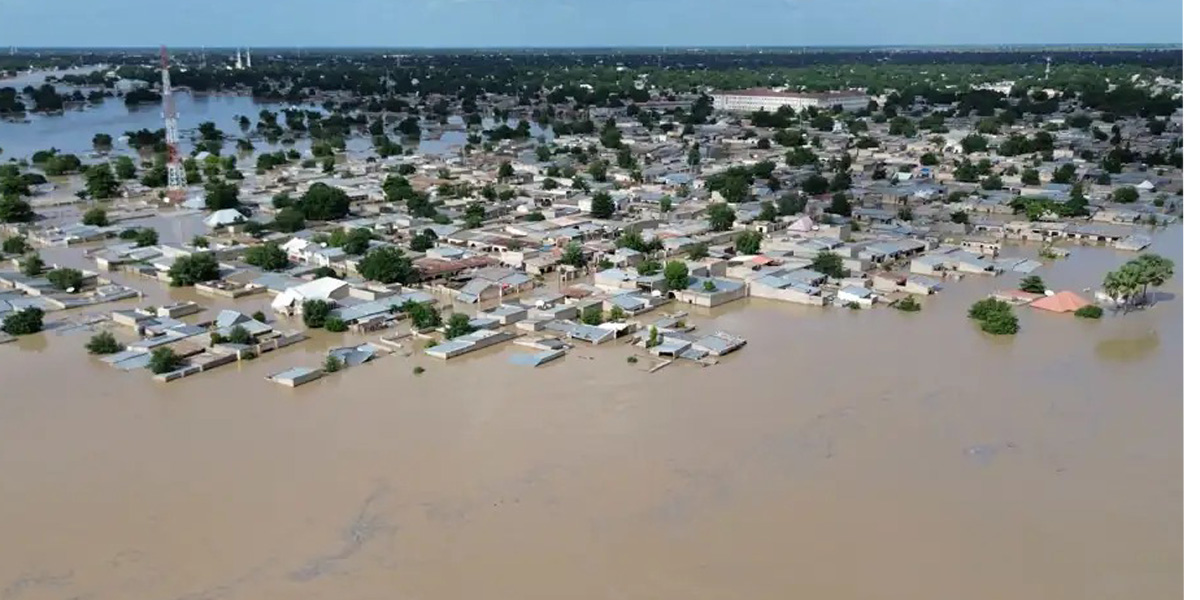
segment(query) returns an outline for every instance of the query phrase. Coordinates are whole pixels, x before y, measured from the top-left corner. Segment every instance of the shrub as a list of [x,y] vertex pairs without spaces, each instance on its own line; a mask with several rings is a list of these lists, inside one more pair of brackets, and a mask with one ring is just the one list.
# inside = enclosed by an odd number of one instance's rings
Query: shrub
[[78,292],[82,286],[83,280],[83,274],[79,270],[67,268],[60,268],[52,270],[45,275],[48,280],[57,290]]
[[26,239],[22,236],[14,236],[4,240],[2,248],[3,252],[7,254],[13,254],[20,255],[29,251],[30,249]]
[[414,367],[412,371],[414,375],[419,375],[425,372],[425,370],[421,365],[420,367],[419,365]]
[[638,358],[635,356],[628,356],[626,360],[627,364],[635,364],[638,362]]
[[686,264],[680,261],[668,261],[663,272],[668,288],[672,290],[681,290],[687,288],[690,280],[690,273]]
[[968,314],[970,318],[978,322],[982,330],[987,333],[997,335],[1011,335],[1019,332],[1019,325],[1017,317],[1013,314],[1011,306],[1004,302],[993,298],[988,298],[977,302],[971,306]]
[[302,305],[302,315],[305,325],[310,328],[320,328],[324,326],[327,318],[332,310],[334,304],[318,299],[304,301]]
[[245,262],[268,271],[278,271],[286,268],[289,264],[287,254],[278,244],[271,243],[250,247],[245,254]]
[[247,329],[240,325],[235,325],[230,331],[228,338],[228,342],[236,344],[249,345],[254,343],[254,339]]
[[923,307],[911,296],[907,296],[891,304],[891,306],[896,309],[906,312],[913,312],[920,311]]
[[177,258],[171,267],[168,273],[170,277],[172,286],[190,286],[200,283],[217,279],[219,275],[219,266],[215,258],[210,254],[196,254]]
[[328,355],[325,360],[324,365],[324,371],[328,373],[333,373],[341,370],[343,366],[342,361],[333,355]]
[[1024,292],[1036,294],[1045,294],[1045,286],[1043,281],[1040,276],[1035,275],[1031,275],[1022,279],[1018,287]]
[[346,322],[340,318],[331,316],[325,319],[324,326],[327,331],[338,333],[344,332],[348,330],[348,326]]
[[717,287],[712,280],[705,280],[703,287],[704,291],[710,293],[717,291]]
[[451,339],[474,332],[475,328],[470,325],[470,319],[466,314],[458,313],[454,313],[449,318],[446,325],[445,334],[447,339]]
[[104,331],[91,336],[85,347],[89,354],[98,355],[103,355],[112,354],[120,351],[121,346],[110,332]]
[[600,304],[595,304],[584,309],[580,318],[581,322],[585,324],[594,326],[603,323],[603,311]]
[[250,316],[257,321],[264,323],[266,323],[266,318],[265,314],[261,311],[256,311]]
[[44,261],[36,254],[30,254],[21,261],[21,272],[25,275],[31,277],[35,277],[41,274],[45,268]]
[[1088,305],[1076,310],[1074,313],[1076,317],[1091,319],[1100,319],[1103,315],[1103,309],[1095,305]]
[[183,363],[183,359],[175,353],[172,349],[165,347],[154,348],[151,354],[149,365],[152,372],[156,374],[160,374],[174,371],[180,368]]
[[108,225],[109,221],[108,221],[106,212],[103,208],[95,207],[85,212],[82,217],[83,224],[92,226],[103,227]]
[[42,330],[44,313],[41,309],[34,307],[30,307],[22,310],[10,313],[6,316],[0,329],[1,330],[11,335],[25,335],[37,333]]

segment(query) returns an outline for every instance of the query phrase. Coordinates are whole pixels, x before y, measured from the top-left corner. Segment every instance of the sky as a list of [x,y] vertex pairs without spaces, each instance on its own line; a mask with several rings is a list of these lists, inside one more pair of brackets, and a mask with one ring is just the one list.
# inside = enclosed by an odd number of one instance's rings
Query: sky
[[1176,44],[1182,41],[1182,0],[187,0],[0,0],[0,46],[104,47],[117,46],[233,47],[357,46],[412,47],[761,46],[1028,44],[1159,43]]

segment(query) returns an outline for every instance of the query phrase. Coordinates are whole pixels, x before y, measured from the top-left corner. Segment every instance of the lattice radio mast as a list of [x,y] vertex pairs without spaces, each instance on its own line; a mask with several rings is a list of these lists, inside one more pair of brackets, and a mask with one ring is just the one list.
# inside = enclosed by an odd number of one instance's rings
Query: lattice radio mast
[[169,60],[166,47],[162,46],[160,50],[161,64],[163,114],[165,126],[165,141],[167,149],[167,197],[172,201],[177,202],[183,200],[186,193],[186,179],[184,169],[180,160],[178,149],[179,136],[176,110],[171,85],[169,71]]

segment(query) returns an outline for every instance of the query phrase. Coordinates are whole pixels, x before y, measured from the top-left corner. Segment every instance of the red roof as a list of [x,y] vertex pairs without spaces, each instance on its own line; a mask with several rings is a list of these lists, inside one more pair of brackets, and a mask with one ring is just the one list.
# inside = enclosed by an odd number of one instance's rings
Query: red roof
[[1037,300],[1031,303],[1032,307],[1059,313],[1072,312],[1090,304],[1090,303],[1080,296],[1070,291],[1063,291]]

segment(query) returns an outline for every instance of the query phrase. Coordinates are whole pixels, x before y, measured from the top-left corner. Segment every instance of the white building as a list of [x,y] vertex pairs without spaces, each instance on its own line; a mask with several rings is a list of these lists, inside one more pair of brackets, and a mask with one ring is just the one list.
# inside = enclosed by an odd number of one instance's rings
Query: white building
[[846,111],[852,112],[867,108],[871,98],[865,93],[858,91],[841,91],[814,93],[810,92],[797,93],[776,91],[768,89],[751,89],[739,91],[720,92],[712,94],[714,110],[741,112],[753,112],[759,110],[773,112],[783,106],[789,106],[797,112],[810,106],[825,109],[839,105]]

